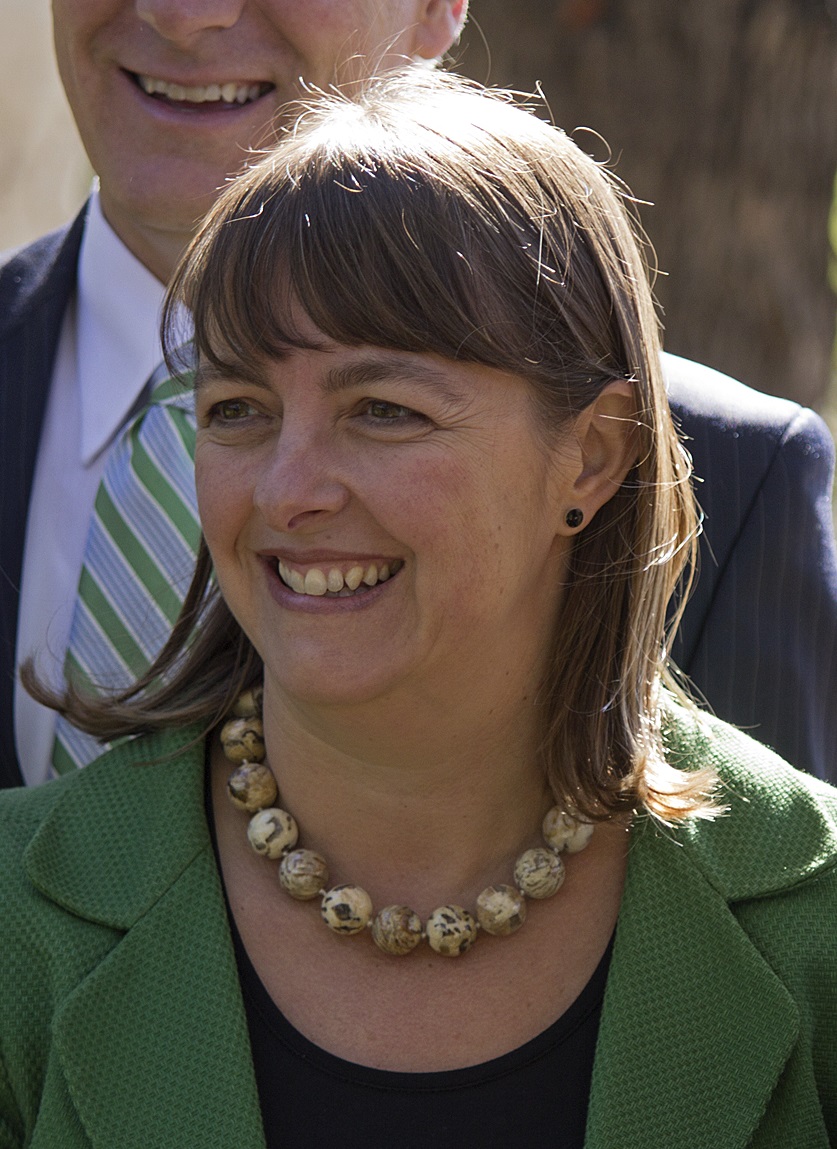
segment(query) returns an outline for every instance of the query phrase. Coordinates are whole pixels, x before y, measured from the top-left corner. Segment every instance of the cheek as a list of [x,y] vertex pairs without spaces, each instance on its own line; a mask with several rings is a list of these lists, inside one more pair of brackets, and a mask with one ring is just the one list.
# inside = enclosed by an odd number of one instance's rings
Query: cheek
[[296,45],[309,64],[315,63],[321,81],[339,73],[341,80],[366,79],[370,66],[362,61],[365,56],[379,57],[386,51],[399,63],[410,49],[412,38],[407,32],[419,18],[415,0],[340,0],[295,0],[291,5],[275,3],[275,22],[282,35]]
[[195,463],[195,473],[198,509],[204,535],[213,557],[226,546],[233,545],[252,505],[252,482],[240,466],[230,465],[224,454],[210,444],[203,446],[199,443],[196,450]]
[[423,593],[444,597],[456,587],[456,599],[465,584],[475,593],[487,582],[491,582],[507,561],[506,548],[511,544],[515,528],[521,524],[520,508],[511,506],[506,484],[497,482],[489,469],[467,465],[471,461],[437,455],[401,471],[396,482],[391,482],[382,492],[378,517],[387,530],[407,545],[416,556],[419,584]]

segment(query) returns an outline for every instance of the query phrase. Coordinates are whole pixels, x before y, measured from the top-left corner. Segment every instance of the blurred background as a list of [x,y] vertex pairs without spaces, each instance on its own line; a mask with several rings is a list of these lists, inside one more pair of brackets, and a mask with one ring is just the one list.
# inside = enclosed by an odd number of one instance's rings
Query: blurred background
[[0,253],[20,245],[71,219],[83,202],[92,177],[62,92],[53,55],[49,0],[0,0],[0,10],[6,31],[0,42],[0,69],[5,79],[0,91]]
[[[813,406],[835,421],[836,217],[833,212],[837,155],[837,0],[513,0],[471,0],[471,21],[457,54],[458,68],[478,80],[528,90],[541,86],[554,121],[573,133],[583,148],[609,163],[633,191],[660,270],[655,289],[662,310],[667,350],[702,361],[755,387]],[[0,0],[7,30],[0,51],[6,81],[0,99],[0,251],[16,246],[70,218],[84,200],[90,177],[53,64],[48,0]]]
[[699,360],[757,387],[825,411],[833,390],[837,274],[828,232],[837,170],[837,1],[821,0],[517,0],[473,0],[473,20],[461,51],[461,68],[476,79],[529,90],[540,83],[555,121],[569,131],[588,126],[606,139],[610,152],[589,133],[574,133],[582,147],[603,159],[612,153],[612,165],[638,198],[654,205],[641,207],[642,221],[656,251],[660,272],[655,291],[663,310],[666,350]]

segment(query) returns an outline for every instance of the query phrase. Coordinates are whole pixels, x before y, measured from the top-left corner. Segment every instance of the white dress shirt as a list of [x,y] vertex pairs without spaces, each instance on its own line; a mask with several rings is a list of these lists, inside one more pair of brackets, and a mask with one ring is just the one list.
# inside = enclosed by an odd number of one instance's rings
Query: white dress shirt
[[[94,188],[82,239],[76,291],[63,322],[40,443],[27,522],[17,646],[20,660],[33,653],[39,672],[49,681],[60,683],[91,514],[109,449],[141,395],[148,378],[162,358],[159,329],[164,287],[127,249],[105,220]],[[30,786],[52,777],[51,759],[56,714],[35,703],[17,683],[15,691],[15,737],[24,780]]]

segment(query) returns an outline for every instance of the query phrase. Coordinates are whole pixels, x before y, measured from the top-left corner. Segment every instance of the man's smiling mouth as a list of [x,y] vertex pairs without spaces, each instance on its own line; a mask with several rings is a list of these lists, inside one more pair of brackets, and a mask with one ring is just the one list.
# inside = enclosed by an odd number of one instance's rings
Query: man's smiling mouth
[[189,106],[210,105],[236,107],[252,103],[273,90],[274,85],[268,82],[244,83],[228,81],[206,85],[187,86],[146,75],[133,73],[133,78],[140,88],[149,96],[171,103]]
[[404,566],[403,559],[396,559],[389,562],[345,565],[329,565],[322,567],[311,567],[304,573],[290,567],[282,560],[277,560],[276,569],[283,583],[297,594],[312,596],[348,597],[364,593],[379,583],[387,581]]

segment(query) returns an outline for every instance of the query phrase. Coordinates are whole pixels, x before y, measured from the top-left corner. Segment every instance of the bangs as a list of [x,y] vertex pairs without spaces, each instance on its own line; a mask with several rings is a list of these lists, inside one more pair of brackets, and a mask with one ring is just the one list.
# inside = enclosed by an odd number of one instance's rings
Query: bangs
[[[517,193],[509,171],[491,172],[485,156],[471,155],[428,132],[420,148],[407,149],[390,140],[378,147],[353,141],[338,149],[288,141],[280,153],[269,156],[226,189],[179,272],[172,291],[192,311],[195,341],[200,357],[229,373],[257,358],[280,358],[291,350],[313,346],[293,319],[302,313],[327,339],[347,346],[364,344],[408,352],[429,353],[523,375],[554,389],[559,381],[569,409],[577,387],[587,396],[625,368],[611,360],[603,348],[579,362],[579,315],[588,328],[590,283],[583,284],[584,307],[575,298],[575,282],[586,238],[574,222],[565,223],[558,198],[549,195],[549,235],[545,234],[543,204],[550,191],[536,187],[537,211]],[[520,161],[512,174],[521,185]],[[600,315],[610,309],[602,298]]]

